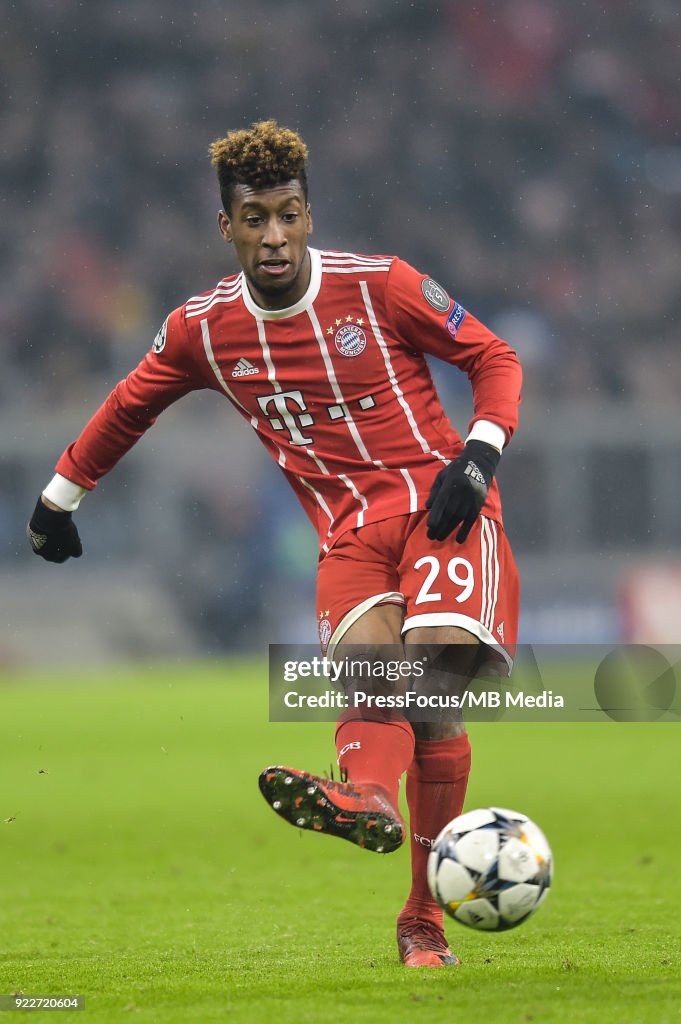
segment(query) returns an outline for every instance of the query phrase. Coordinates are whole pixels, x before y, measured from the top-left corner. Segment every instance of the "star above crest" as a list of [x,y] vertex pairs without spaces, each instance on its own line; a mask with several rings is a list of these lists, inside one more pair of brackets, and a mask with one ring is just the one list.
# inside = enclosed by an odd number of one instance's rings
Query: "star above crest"
[[346,324],[354,323],[360,327],[366,322],[361,316],[356,318],[350,315],[346,315],[345,317],[336,318],[335,323],[328,327],[326,331],[327,335],[332,335],[336,329],[345,323]]

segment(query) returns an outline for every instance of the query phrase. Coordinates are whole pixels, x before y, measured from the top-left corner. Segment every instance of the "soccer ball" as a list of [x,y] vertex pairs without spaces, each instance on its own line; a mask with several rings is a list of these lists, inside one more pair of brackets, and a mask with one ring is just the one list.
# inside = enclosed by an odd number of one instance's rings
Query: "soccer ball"
[[518,926],[535,912],[546,898],[552,877],[552,853],[545,836],[536,824],[523,814],[502,808],[487,808],[470,811],[452,820],[437,836],[428,859],[428,882],[434,898],[453,919],[473,929],[488,931],[502,931]]

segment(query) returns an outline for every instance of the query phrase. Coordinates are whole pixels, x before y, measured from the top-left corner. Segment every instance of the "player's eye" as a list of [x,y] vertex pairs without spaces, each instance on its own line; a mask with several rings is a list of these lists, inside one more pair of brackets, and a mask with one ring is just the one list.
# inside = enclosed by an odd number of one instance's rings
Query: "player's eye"
[[299,215],[294,212],[283,214],[283,218],[286,223],[292,223],[297,220]]
[[258,226],[261,222],[261,217],[253,215],[246,218],[246,223],[250,226]]

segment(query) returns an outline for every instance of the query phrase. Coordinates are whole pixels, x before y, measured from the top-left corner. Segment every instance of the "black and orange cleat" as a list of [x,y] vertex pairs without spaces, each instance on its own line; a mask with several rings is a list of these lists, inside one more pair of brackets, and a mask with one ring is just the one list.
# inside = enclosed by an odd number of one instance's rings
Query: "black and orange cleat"
[[430,918],[400,917],[397,923],[397,941],[400,959],[405,966],[412,968],[428,967],[433,968],[440,968],[448,966],[458,966],[461,962],[450,950],[442,927]]
[[362,848],[379,853],[388,853],[397,849],[403,842],[405,835],[405,825],[399,813],[391,802],[386,791],[380,786],[367,783],[356,784],[334,781],[286,767],[269,767],[259,775],[259,787],[266,800],[275,811],[292,825],[349,840]]

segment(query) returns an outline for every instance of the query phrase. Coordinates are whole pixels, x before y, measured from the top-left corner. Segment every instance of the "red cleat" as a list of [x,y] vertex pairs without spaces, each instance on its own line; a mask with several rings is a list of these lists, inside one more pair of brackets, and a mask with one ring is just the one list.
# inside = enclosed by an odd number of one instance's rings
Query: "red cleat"
[[365,849],[380,853],[388,853],[397,849],[404,841],[405,823],[381,786],[367,783],[356,784],[334,781],[285,767],[271,767],[260,773],[259,784],[262,794],[275,811],[293,825],[346,839]]
[[400,959],[405,966],[415,968],[423,967],[440,968],[447,966],[457,966],[462,962],[449,950],[442,926],[427,918],[399,917],[397,925],[397,941]]

